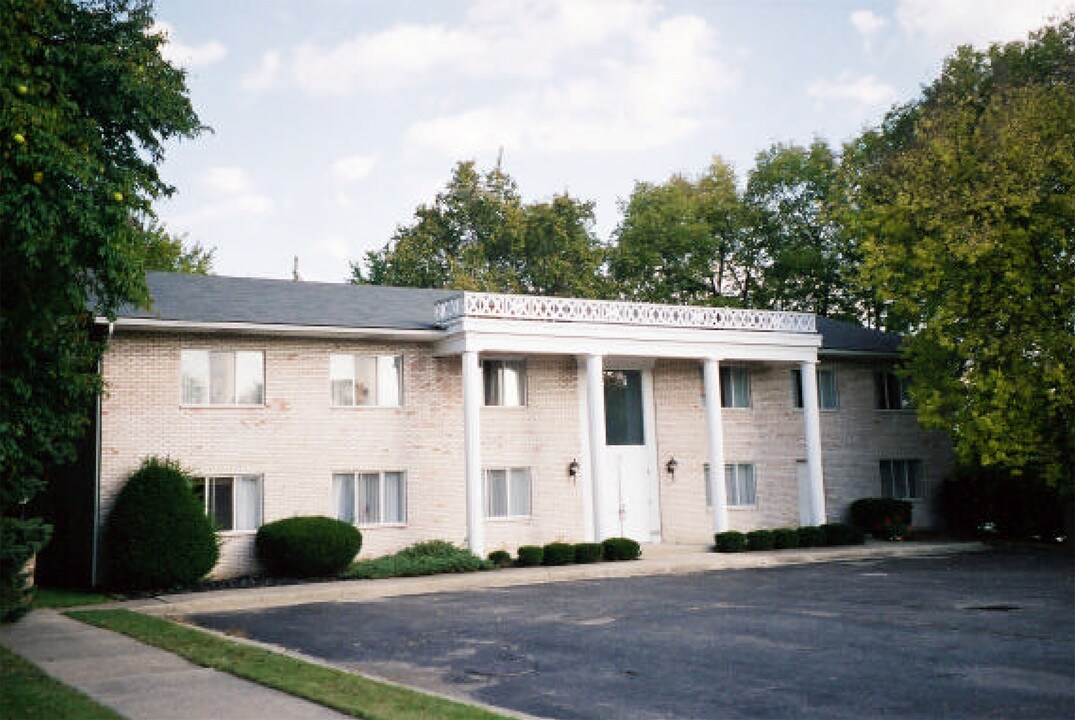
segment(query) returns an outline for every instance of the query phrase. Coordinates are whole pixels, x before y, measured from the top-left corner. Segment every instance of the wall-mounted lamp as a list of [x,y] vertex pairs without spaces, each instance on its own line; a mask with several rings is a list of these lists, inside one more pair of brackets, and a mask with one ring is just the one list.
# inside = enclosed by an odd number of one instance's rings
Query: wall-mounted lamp
[[679,464],[677,460],[672,456],[666,464],[666,469],[669,475],[674,478],[674,476]]
[[580,467],[577,459],[573,459],[568,466],[568,471],[569,477],[573,479],[577,477]]

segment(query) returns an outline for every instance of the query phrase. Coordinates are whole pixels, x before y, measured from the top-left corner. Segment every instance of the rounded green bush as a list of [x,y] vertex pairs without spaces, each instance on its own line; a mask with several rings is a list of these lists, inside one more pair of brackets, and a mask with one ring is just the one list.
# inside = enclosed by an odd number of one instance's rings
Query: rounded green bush
[[745,551],[747,547],[747,538],[743,533],[736,531],[725,531],[714,535],[717,552],[733,553]]
[[118,494],[106,523],[104,548],[108,584],[118,589],[133,590],[172,589],[191,585],[211,571],[219,557],[217,537],[212,523],[191,487],[192,478],[175,462],[169,459],[147,458],[139,469],[132,474]]
[[638,542],[632,539],[623,537],[607,538],[602,542],[603,554],[604,559],[610,561],[623,561],[634,560],[640,557],[641,553],[641,547]]
[[779,528],[773,530],[774,546],[777,549],[789,549],[798,548],[800,544],[799,534],[797,529],[793,528]]
[[817,547],[825,545],[825,535],[823,530],[817,526],[806,526],[797,528],[799,547],[804,548]]
[[518,556],[517,565],[524,567],[541,565],[543,561],[544,551],[543,547],[528,545],[519,547],[517,553]]
[[271,574],[289,577],[311,577],[336,575],[348,567],[361,548],[362,538],[360,531],[349,523],[322,516],[299,516],[285,519],[262,525],[257,532],[255,543],[258,556]]
[[558,542],[554,542],[545,545],[543,549],[543,564],[549,566],[570,564],[574,562],[575,554],[574,546],[568,543]]
[[587,564],[597,562],[602,559],[603,549],[601,543],[579,543],[574,545],[574,562],[580,564]]
[[509,567],[512,563],[512,559],[510,553],[504,550],[496,550],[489,553],[487,557],[490,562],[497,567]]
[[772,550],[774,547],[774,536],[771,530],[758,529],[747,533],[747,546],[750,551],[757,551]]

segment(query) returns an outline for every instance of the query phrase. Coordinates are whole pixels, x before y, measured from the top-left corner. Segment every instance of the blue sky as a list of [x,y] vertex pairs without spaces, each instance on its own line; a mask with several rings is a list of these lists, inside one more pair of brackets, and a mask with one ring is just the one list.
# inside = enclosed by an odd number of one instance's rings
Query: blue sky
[[503,147],[503,168],[516,179],[525,201],[539,200],[564,191],[596,203],[598,235],[608,240],[635,181],[663,181],[673,173],[700,173],[717,154],[733,164],[742,180],[758,152],[777,142],[809,143],[816,135],[838,144],[878,121],[891,104],[908,100],[939,74],[943,58],[958,44],[1022,39],[1049,18],[1075,9],[1075,0],[702,1],[596,0],[475,1],[265,0],[157,0],[157,17],[169,40],[164,54],[187,69],[191,98],[200,117],[215,132],[171,146],[161,172],[178,192],[157,209],[168,228],[215,250],[215,272],[225,275],[289,277],[296,254],[304,280],[342,281],[349,276],[349,262],[380,246],[445,184],[456,161],[470,159],[488,169]]

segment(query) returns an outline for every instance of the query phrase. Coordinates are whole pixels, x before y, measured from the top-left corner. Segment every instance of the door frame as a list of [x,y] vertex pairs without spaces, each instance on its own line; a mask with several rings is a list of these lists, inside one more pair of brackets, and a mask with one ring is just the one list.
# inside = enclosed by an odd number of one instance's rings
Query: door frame
[[[660,480],[657,453],[656,430],[653,372],[654,358],[634,358],[608,357],[603,364],[603,371],[631,370],[640,372],[644,451],[646,460],[647,490],[649,510],[647,520],[647,536],[643,541],[651,543],[660,543],[663,533],[660,500]],[[609,448],[614,447],[606,444],[603,449],[603,460],[606,468],[611,467]]]

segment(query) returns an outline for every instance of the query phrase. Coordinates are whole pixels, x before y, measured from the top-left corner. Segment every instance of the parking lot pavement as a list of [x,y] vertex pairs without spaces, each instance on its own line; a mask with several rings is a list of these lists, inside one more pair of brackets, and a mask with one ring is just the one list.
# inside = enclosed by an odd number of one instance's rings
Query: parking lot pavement
[[267,610],[196,615],[190,619],[207,627],[231,631],[390,679],[539,716],[561,718],[1075,718],[1075,569],[1070,552],[993,551],[932,558],[874,560],[676,576],[591,581],[393,598],[357,603],[319,603]]

